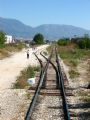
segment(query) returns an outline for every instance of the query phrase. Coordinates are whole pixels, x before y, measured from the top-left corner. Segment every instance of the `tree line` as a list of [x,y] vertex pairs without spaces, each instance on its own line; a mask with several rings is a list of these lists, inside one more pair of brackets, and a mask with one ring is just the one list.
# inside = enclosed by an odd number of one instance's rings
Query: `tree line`
[[[68,38],[63,38],[58,40],[57,43],[59,45],[63,46],[68,45],[73,43],[77,45],[80,49],[90,49],[90,38],[88,34],[85,34],[84,37],[78,37],[74,36],[76,37],[70,39]],[[36,44],[40,45],[45,43],[44,36],[40,33],[38,33],[33,37],[32,44]],[[4,47],[6,39],[5,37],[6,33],[2,31],[0,31],[0,48],[3,47]]]
[[57,43],[59,45],[63,46],[68,45],[73,43],[77,45],[77,47],[79,47],[81,49],[90,49],[90,37],[86,34],[85,33],[84,37],[75,37],[70,39],[68,38],[63,38],[58,40]]

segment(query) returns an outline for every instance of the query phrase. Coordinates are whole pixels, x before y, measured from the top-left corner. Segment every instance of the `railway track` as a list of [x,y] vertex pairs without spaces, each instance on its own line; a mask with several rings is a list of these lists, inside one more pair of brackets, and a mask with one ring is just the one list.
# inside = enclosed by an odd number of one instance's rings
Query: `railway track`
[[[50,55],[47,59],[41,52],[41,54],[46,60],[47,61],[45,65],[42,62],[38,57],[35,53],[35,55],[40,63],[41,67],[40,77],[38,83],[33,97],[27,112],[25,118],[25,120],[71,120],[67,102],[67,95],[71,95],[72,94],[65,91],[65,90],[68,84],[67,84],[68,82],[66,77],[63,71],[62,70],[60,63],[60,60],[57,51],[56,47],[55,49],[52,50]],[[55,56],[53,59],[53,55]]]

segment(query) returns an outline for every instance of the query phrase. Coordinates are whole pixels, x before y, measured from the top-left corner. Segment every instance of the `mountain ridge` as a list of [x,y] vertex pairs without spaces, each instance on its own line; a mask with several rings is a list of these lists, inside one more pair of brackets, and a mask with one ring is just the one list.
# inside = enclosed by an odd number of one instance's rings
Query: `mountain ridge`
[[33,38],[33,36],[37,33],[42,33],[45,37],[45,39],[48,39],[52,40],[57,39],[64,37],[73,37],[75,35],[79,36],[83,36],[85,34],[89,34],[90,36],[90,30],[87,30],[83,28],[77,27],[72,25],[56,24],[43,24],[36,27],[32,27],[28,25],[26,25],[22,22],[18,20],[15,19],[5,18],[0,17],[0,30],[2,30],[8,34],[9,34],[15,37],[29,38]]

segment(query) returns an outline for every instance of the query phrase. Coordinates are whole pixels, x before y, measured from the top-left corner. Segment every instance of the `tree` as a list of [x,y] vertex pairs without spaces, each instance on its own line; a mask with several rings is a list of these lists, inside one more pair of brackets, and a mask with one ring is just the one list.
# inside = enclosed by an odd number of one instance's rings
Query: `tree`
[[44,44],[44,38],[42,34],[39,33],[35,35],[33,39],[34,43],[37,44]]
[[0,47],[4,45],[5,41],[5,33],[2,31],[0,31]]
[[90,49],[90,39],[87,39],[86,42],[86,48],[89,49]]
[[82,39],[81,37],[77,42],[78,47],[79,45],[79,48],[84,49],[90,49],[90,38],[89,37],[85,35]]
[[64,46],[69,44],[70,42],[69,38],[61,38],[63,39],[59,39],[57,42],[58,45]]
[[85,49],[86,44],[84,39],[82,39],[78,41],[77,44],[79,47],[79,48],[84,49]]
[[90,39],[88,34],[85,34],[84,36],[85,44],[85,48],[90,48]]

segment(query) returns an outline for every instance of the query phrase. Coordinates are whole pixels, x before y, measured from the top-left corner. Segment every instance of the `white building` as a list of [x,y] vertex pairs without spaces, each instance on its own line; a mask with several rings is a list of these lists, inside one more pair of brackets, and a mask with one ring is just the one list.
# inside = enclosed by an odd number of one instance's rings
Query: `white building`
[[11,35],[5,35],[6,39],[6,42],[5,43],[7,44],[11,43],[15,43],[15,42],[12,37]]

